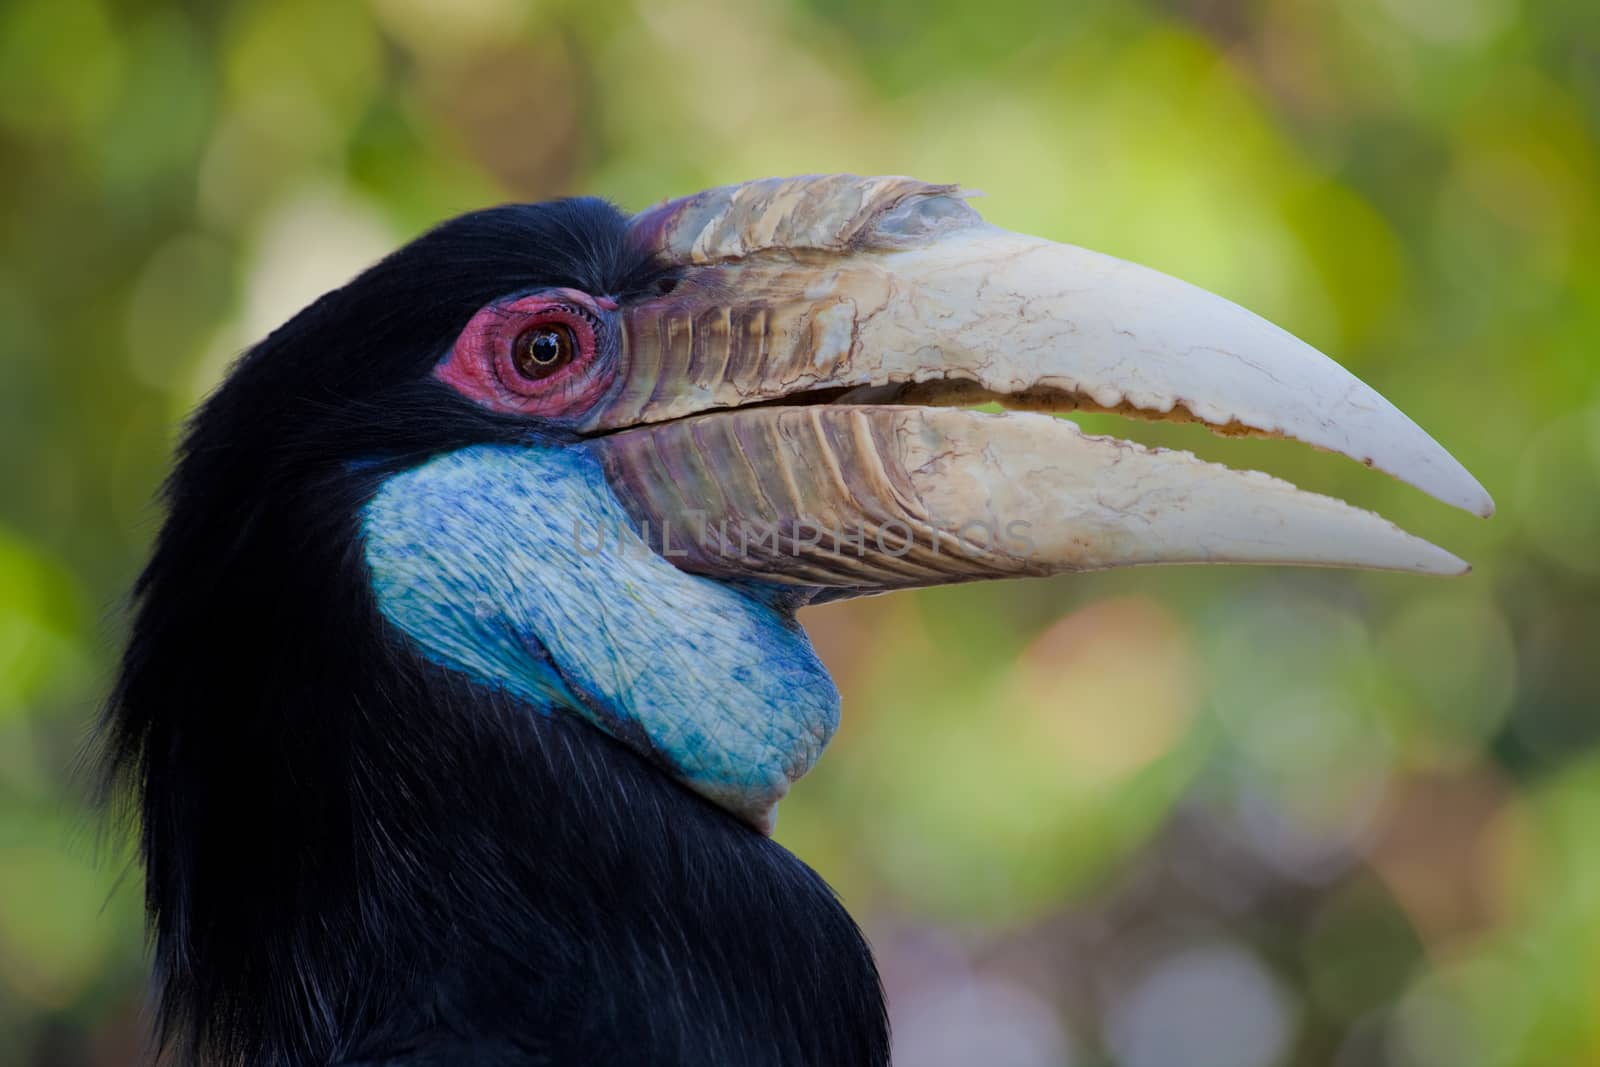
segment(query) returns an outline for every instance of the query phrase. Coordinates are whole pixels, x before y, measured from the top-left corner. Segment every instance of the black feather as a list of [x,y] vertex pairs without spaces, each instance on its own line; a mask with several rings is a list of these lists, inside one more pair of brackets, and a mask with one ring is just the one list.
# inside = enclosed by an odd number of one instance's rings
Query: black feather
[[446,449],[542,433],[536,426],[483,411],[430,379],[429,371],[476,309],[509,293],[561,285],[628,298],[648,291],[660,272],[628,242],[625,216],[597,200],[493,208],[442,225],[308,308],[247,353],[190,424],[165,495],[169,515],[137,588],[133,633],[100,731],[108,797],[128,796],[138,820],[154,954],[159,1046],[172,1062],[219,1064],[885,1064],[888,1036],[876,971],[862,936],[821,879],[786,851],[664,777],[635,754],[570,715],[544,715],[423,661],[378,616],[358,538],[358,512],[385,476]]

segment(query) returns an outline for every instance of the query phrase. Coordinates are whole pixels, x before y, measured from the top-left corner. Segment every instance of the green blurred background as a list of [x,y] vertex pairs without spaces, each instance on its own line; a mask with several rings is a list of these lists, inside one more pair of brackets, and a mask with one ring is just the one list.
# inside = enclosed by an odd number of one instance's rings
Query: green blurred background
[[1335,456],[1099,417],[1086,425],[1272,472],[1378,510],[1476,563],[1466,580],[1263,569],[1164,569],[893,596],[815,611],[806,620],[845,693],[845,723],[827,758],[784,805],[779,837],[837,885],[881,952],[903,1065],[1202,1067],[1600,1064],[1600,235],[1600,14],[1592,0],[1172,0],[619,3],[411,0],[202,3],[12,0],[0,12],[0,1064],[123,1064],[137,1054],[143,1006],[139,886],[122,846],[98,843],[76,760],[125,626],[117,610],[159,519],[151,503],[181,419],[241,349],[310,299],[438,219],[493,202],[595,192],[635,209],[718,182],[818,171],[905,173],[982,190],[989,220],[1152,265],[1235,299],[1334,354],[1434,433],[1495,493],[1501,512],[1485,524]]

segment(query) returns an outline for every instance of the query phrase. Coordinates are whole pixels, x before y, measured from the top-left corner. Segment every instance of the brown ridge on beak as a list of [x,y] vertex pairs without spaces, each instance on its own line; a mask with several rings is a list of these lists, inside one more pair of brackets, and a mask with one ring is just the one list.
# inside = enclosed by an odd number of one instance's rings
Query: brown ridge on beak
[[[833,176],[755,181],[667,203],[638,217],[635,232],[677,279],[669,293],[626,307],[619,383],[585,426],[620,499],[638,522],[668,535],[660,547],[676,564],[699,573],[853,591],[1152,563],[1222,562],[1357,566],[1442,574],[1464,572],[1463,562],[1369,513],[1269,478],[1118,440],[1084,435],[1068,422],[1024,410],[1111,410],[1142,417],[1199,421],[1219,432],[1294,438],[1380,468],[1456,506],[1487,516],[1493,507],[1482,487],[1431,438],[1379,395],[1311,347],[1228,301],[1140,266],[985,225],[954,187],[894,178]],[[953,406],[990,401],[1012,410],[987,415]]]

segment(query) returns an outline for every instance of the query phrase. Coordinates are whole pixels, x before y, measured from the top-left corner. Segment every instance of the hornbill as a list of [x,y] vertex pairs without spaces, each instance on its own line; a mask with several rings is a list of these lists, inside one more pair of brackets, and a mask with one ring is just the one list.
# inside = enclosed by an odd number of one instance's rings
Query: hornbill
[[248,351],[191,419],[165,493],[167,516],[136,590],[131,635],[102,727],[107,784],[137,818],[152,939],[158,1044],[172,1063],[880,1065],[889,1057],[883,995],[868,944],[821,878],[769,837],[777,802],[819,757],[839,719],[839,696],[795,619],[802,605],[909,587],[1150,563],[1281,563],[1458,574],[1462,561],[1369,513],[1268,477],[1084,432],[1049,413],[1077,409],[1202,423],[1221,433],[1293,438],[1382,469],[1453,505],[1488,516],[1490,497],[1446,451],[1378,394],[1308,345],[1231,303],[1146,268],[985,224],[958,188],[902,178],[831,176],[753,181],[667,202],[632,218],[596,198],[501,206],[447,221],[313,303]]

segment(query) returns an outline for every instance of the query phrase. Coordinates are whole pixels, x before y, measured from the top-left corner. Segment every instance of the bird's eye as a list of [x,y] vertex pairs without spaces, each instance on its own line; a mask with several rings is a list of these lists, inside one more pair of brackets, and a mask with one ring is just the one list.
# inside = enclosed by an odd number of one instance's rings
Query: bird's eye
[[617,303],[609,298],[595,297],[574,289],[553,289],[485,305],[471,318],[434,375],[473,401],[497,411],[549,419],[575,419],[585,413],[613,381],[617,366]]
[[525,331],[515,339],[512,356],[516,372],[528,381],[543,379],[571,362],[577,350],[577,343],[570,328],[560,324],[542,324]]

